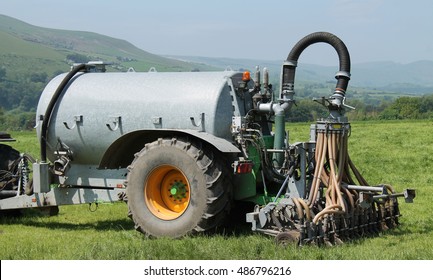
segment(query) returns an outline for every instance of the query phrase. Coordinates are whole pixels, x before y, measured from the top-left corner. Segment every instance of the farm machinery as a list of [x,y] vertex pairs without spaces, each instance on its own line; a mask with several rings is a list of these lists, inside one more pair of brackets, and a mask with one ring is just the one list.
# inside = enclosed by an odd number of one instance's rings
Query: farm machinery
[[[31,156],[25,154],[21,154],[10,146],[5,144],[0,144],[0,198],[2,199],[24,194],[31,194],[32,190],[31,191],[30,171],[28,167],[30,162],[34,162]],[[0,142],[11,142],[15,141],[10,134],[4,132],[0,132]]]
[[[2,155],[1,167],[9,176],[1,176],[0,210],[51,206],[121,200],[127,202],[130,216],[137,230],[147,235],[177,237],[211,230],[223,225],[238,201],[251,202],[254,206],[245,216],[253,231],[275,236],[278,243],[295,242],[299,244],[337,244],[349,239],[378,232],[397,225],[400,216],[398,198],[403,197],[411,203],[416,193],[411,188],[397,194],[389,184],[370,185],[359,172],[348,153],[348,138],[352,129],[344,112],[352,107],[345,104],[346,92],[350,78],[350,57],[345,44],[335,35],[324,32],[316,32],[304,37],[295,45],[282,65],[280,88],[276,93],[270,83],[268,70],[257,68],[255,73],[233,71],[164,73],[153,71],[139,73],[132,70],[122,73],[105,72],[105,63],[97,62],[75,65],[69,73],[61,74],[48,83],[40,98],[36,115],[36,130],[40,145],[40,160],[34,160],[15,152]],[[329,115],[310,126],[310,141],[291,143],[286,128],[286,114],[295,102],[294,80],[298,59],[305,48],[316,43],[327,43],[336,50],[339,60],[339,70],[336,74],[337,83],[334,92],[328,97],[315,100],[329,109]],[[28,173],[32,169],[31,184]],[[14,165],[4,163],[18,162]]]

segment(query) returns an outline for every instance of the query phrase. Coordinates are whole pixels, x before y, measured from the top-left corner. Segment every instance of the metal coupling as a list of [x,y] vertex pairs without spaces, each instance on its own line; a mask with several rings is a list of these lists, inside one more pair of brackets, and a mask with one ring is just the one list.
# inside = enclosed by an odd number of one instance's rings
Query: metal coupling
[[345,71],[338,71],[337,73],[336,71],[335,78],[338,79],[341,77],[345,77],[348,80],[350,80],[351,74],[349,72]]

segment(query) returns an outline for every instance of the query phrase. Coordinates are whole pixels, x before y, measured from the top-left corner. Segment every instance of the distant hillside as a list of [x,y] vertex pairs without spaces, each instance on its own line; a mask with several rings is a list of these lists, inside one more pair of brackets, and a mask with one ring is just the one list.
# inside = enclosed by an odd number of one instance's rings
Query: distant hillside
[[[228,67],[235,69],[247,69],[252,70],[258,65],[269,68],[274,83],[279,80],[281,65],[283,58],[279,61],[272,61],[256,59],[244,59],[222,58],[179,56],[168,56],[164,57],[152,54],[138,48],[126,41],[90,32],[61,30],[38,27],[4,15],[0,15],[0,68],[6,69],[8,79],[18,81],[17,76],[29,75],[33,73],[46,73],[48,78],[59,72],[67,71],[72,63],[93,60],[100,60],[113,63],[111,71],[125,71],[131,66],[137,71],[147,71],[153,66],[159,71],[198,71],[224,69]],[[400,64],[392,62],[379,62],[358,64],[352,65],[352,77],[350,85],[354,87],[369,88],[375,90],[399,93],[420,94],[433,93],[433,61],[419,61],[408,64]],[[320,83],[327,83],[334,80],[333,76],[337,70],[338,61],[335,67],[303,64],[301,58],[296,75],[297,81]]]
[[[352,65],[351,70],[352,77],[350,83],[351,86],[397,93],[416,94],[429,94],[433,93],[433,61],[426,60],[407,64],[402,64],[391,62],[377,62],[357,64]],[[282,63],[285,58],[280,61],[271,61],[256,59],[243,59],[221,58],[202,57],[180,56],[167,56],[169,57],[186,61],[206,64],[217,67],[224,68],[230,67],[234,69],[245,69],[254,70],[256,65],[263,67],[267,67],[270,71],[271,76],[274,80],[279,78]],[[296,75],[297,81],[320,83],[325,83],[330,81],[334,81],[334,76],[338,69],[338,61],[336,61],[335,66],[324,66],[305,64],[300,59]]]
[[153,67],[158,71],[194,71],[215,70],[215,67],[198,63],[186,62],[154,55],[138,48],[126,41],[90,32],[61,30],[37,27],[4,15],[0,15],[0,123],[3,116],[10,127],[32,127],[33,114],[22,115],[20,114],[35,111],[41,92],[49,80],[54,76],[60,73],[69,71],[72,64],[98,60],[111,63],[106,71],[127,71],[131,66],[137,71],[148,71]]
[[8,73],[26,71],[30,68],[35,71],[46,71],[49,77],[56,72],[68,70],[72,62],[84,62],[75,60],[100,60],[113,63],[113,69],[126,71],[129,67],[133,67],[137,71],[147,71],[153,66],[159,71],[178,71],[209,70],[215,68],[201,64],[184,62],[155,55],[142,50],[136,47],[129,42],[90,32],[61,30],[37,27],[4,15],[0,15],[0,67],[7,67]]

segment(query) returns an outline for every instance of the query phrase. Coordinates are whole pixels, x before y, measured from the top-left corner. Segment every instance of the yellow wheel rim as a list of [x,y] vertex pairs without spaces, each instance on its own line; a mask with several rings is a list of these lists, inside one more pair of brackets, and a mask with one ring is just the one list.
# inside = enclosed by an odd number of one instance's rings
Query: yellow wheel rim
[[181,216],[187,208],[190,202],[190,188],[189,183],[185,175],[176,167],[169,165],[163,165],[153,170],[149,175],[144,185],[146,203],[150,211],[157,217],[163,220],[172,220]]

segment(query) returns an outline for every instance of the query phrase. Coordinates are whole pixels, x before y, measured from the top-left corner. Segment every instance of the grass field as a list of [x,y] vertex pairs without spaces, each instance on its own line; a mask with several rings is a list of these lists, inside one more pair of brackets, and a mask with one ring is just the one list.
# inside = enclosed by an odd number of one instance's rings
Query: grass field
[[[433,260],[433,137],[433,121],[396,121],[394,122],[361,122],[353,123],[349,146],[349,152],[353,161],[370,184],[389,183],[398,191],[408,188],[416,188],[417,194],[414,204],[407,204],[400,200],[401,224],[398,228],[382,233],[377,236],[350,241],[341,246],[329,247],[306,246],[302,247],[291,246],[284,248],[276,247],[272,238],[251,232],[248,225],[241,220],[218,233],[184,238],[176,240],[147,238],[135,231],[132,223],[127,217],[127,207],[124,203],[100,204],[97,211],[91,212],[88,205],[70,206],[61,206],[59,215],[50,217],[34,210],[27,211],[25,216],[16,218],[0,216],[0,259],[61,259],[65,260],[100,259],[129,260],[133,259],[162,260],[170,259],[175,260],[189,259],[191,260],[210,259],[227,260],[235,259],[256,260],[287,259],[316,260],[396,260]],[[13,135],[18,141],[13,144],[18,150],[29,152],[39,159],[38,147],[34,133],[28,132],[14,132]],[[291,142],[308,140],[309,124],[294,124],[289,126]]]

